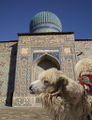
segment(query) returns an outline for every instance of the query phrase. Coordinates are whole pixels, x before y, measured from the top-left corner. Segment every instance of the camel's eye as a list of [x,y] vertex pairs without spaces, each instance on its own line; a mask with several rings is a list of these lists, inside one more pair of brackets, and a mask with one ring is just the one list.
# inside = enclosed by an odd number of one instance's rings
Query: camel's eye
[[44,80],[44,83],[45,85],[49,85],[49,82],[46,80]]

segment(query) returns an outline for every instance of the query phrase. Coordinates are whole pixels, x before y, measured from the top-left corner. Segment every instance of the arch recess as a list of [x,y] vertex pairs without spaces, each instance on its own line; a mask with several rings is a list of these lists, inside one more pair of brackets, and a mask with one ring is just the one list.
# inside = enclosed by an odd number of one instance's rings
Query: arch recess
[[60,64],[58,60],[54,57],[50,55],[46,54],[47,55],[42,55],[42,56],[35,60],[32,66],[32,78],[31,76],[32,81],[34,81],[38,79],[39,74],[45,70],[50,69],[48,68],[53,68],[54,67],[60,70],[61,68],[60,69]]

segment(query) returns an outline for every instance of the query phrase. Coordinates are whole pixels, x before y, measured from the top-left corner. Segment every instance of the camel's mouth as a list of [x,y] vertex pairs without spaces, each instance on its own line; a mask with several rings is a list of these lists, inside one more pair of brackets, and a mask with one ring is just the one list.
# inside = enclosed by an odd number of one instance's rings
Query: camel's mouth
[[33,87],[31,85],[29,88],[30,94],[40,95],[39,94],[41,93],[37,90],[33,89]]
[[37,95],[41,94],[38,92],[30,91],[30,94]]
[[29,87],[30,94],[35,94],[35,93],[32,88],[32,86]]
[[35,92],[30,90],[30,94],[35,94]]

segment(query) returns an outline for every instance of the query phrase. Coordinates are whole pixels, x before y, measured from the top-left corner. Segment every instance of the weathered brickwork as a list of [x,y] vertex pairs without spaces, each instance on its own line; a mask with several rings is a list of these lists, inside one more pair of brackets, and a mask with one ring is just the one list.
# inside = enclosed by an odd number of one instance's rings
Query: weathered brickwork
[[56,67],[56,68],[61,70],[69,77],[75,80],[76,80],[76,77],[74,71],[74,67],[77,61],[85,57],[89,57],[92,58],[92,40],[74,40],[74,34],[72,33],[58,33],[52,34],[54,33],[48,34],[50,33],[44,34],[34,34],[26,33],[24,34],[19,34],[18,37],[19,35],[18,41],[12,42],[1,42],[0,45],[0,106],[10,105],[17,106],[41,106],[38,96],[31,95],[29,92],[29,87],[32,81],[34,81],[39,78],[38,77],[39,75],[42,71],[52,67]]
[[89,40],[79,40],[75,41],[75,47],[77,58],[77,60],[79,60],[86,57],[92,58],[92,40],[91,39]]
[[27,35],[23,34],[25,35],[19,37],[19,45],[30,45],[31,47],[40,48],[38,47],[42,48],[40,47],[44,48],[47,47],[45,48],[50,47],[59,47],[63,44],[61,43],[65,44],[66,41],[67,44],[71,44],[71,40],[73,43],[74,39],[74,36],[72,35],[57,35],[59,34],[55,35],[34,35],[36,36],[29,34],[31,35]]
[[9,104],[10,99],[11,95],[10,91],[13,92],[14,83],[13,78],[14,80],[14,74],[15,70],[14,72],[15,66],[15,58],[17,57],[13,57],[16,55],[16,49],[14,45],[17,43],[13,42],[3,42],[1,43],[0,44],[0,106],[5,106],[3,105]]

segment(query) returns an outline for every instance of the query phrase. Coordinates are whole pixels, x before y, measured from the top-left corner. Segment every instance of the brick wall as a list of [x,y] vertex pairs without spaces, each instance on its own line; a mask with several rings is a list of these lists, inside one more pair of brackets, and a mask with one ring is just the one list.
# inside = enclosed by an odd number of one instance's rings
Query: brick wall
[[86,57],[92,58],[92,40],[80,40],[78,41],[79,40],[75,41],[75,49],[77,57],[77,60],[79,60]]
[[0,45],[0,106],[3,106],[7,104],[7,105],[11,104],[8,102],[10,102],[10,98],[11,94],[10,92],[11,92],[14,86],[13,87],[14,82],[13,84],[14,79],[15,65],[16,47],[14,46],[15,44],[15,42],[1,42]]

